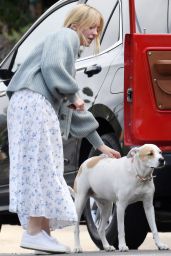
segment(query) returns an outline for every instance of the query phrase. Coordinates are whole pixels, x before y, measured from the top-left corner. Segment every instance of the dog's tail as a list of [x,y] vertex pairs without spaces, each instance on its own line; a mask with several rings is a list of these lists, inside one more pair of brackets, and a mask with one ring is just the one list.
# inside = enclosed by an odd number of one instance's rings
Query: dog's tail
[[72,197],[75,198],[75,193],[73,188],[69,186],[68,187],[68,188]]

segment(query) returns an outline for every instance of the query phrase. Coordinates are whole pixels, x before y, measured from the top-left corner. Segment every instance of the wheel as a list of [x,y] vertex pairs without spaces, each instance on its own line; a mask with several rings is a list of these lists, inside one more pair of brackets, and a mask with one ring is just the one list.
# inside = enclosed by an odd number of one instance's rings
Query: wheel
[[[101,136],[102,139],[105,144],[110,147],[120,152],[121,152],[121,148],[120,145],[115,136],[113,133],[107,133],[109,134],[105,134]],[[101,152],[97,150],[96,150],[93,148],[92,147],[89,153],[89,157],[88,155],[89,158],[93,156],[97,156],[97,155],[101,154]]]
[[[91,197],[90,197],[87,202],[85,209],[85,216],[87,228],[90,236],[92,240],[101,251],[103,248],[102,244],[97,231],[100,221],[100,215],[99,210],[94,199]],[[110,223],[117,218],[114,217],[115,213],[115,212],[114,208],[112,214],[110,217],[107,224],[106,229],[106,234],[109,244],[114,245],[116,248],[117,242],[117,232],[111,232],[111,227],[113,227],[114,226]],[[111,240],[112,237],[112,242]]]
[[[142,203],[139,202],[128,206],[125,213],[125,235],[127,246],[131,249],[137,249],[141,245],[145,238],[149,229],[146,219],[143,207],[142,208]],[[92,240],[96,245],[99,249],[103,249],[103,247],[97,231],[99,225],[100,219],[100,215],[99,210],[94,199],[90,197],[87,202],[84,213],[88,231]],[[117,223],[116,208],[114,204],[112,213],[108,221],[106,228],[106,235],[108,242],[116,248],[118,248],[118,238]],[[106,134],[102,136],[102,138],[106,145],[110,146],[116,150],[121,151],[119,144],[113,134]],[[101,153],[92,149],[90,151],[89,157],[91,157]]]
[[138,249],[138,248],[143,242],[144,241],[149,230],[149,227],[146,218],[142,202],[138,202],[136,203],[128,206],[128,207],[125,213],[125,235],[127,244],[130,249]]
[[[139,202],[129,206],[128,207],[125,213],[125,235],[126,243],[130,250],[131,249],[138,249],[138,247],[142,244],[146,237],[147,233],[149,229],[148,226],[142,205],[140,202]],[[100,216],[98,208],[93,198],[90,198],[87,203],[85,210],[85,216],[87,227],[89,233],[91,238],[96,245],[99,249],[103,249],[103,248],[102,244],[98,235],[97,229],[99,224],[100,218]],[[114,204],[113,209],[113,211],[108,221],[106,228],[106,236],[109,243],[111,245],[118,249],[118,237],[117,224],[116,209]]]

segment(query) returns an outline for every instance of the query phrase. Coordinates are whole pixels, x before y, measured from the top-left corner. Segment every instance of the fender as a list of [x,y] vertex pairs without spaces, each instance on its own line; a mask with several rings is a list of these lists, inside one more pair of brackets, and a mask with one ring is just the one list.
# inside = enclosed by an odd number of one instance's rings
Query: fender
[[[92,106],[89,110],[94,116],[99,123],[99,127],[97,131],[98,131],[99,135],[102,135],[108,133],[115,133],[117,140],[118,138],[118,142],[120,145],[120,138],[122,133],[122,129],[115,115],[112,111],[111,109],[110,109],[106,106],[102,104],[96,104]],[[90,143],[84,138],[81,140],[77,140],[77,161],[76,165],[78,166],[88,157],[91,147]]]

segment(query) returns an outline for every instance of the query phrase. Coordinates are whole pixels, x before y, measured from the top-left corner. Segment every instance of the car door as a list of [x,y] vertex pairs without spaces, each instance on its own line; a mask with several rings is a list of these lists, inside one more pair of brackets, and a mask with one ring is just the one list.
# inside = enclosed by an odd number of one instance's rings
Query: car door
[[[126,35],[125,44],[125,111],[124,109],[125,117],[125,143],[128,145],[136,145],[146,143],[155,143],[161,147],[165,147],[165,149],[170,150],[171,148],[171,96],[170,82],[171,76],[171,36],[169,32],[169,23],[170,19],[169,14],[169,1],[156,0],[144,1],[135,0],[135,6],[136,20],[137,22],[136,31],[132,28],[132,33]],[[155,1],[155,7],[153,12],[148,11],[151,5],[152,9]],[[160,19],[157,17],[165,17],[165,19]]]
[[[115,53],[112,50],[114,44],[116,48],[121,44],[122,38],[121,40],[120,21],[120,1],[116,0],[108,0],[107,6],[105,0],[101,0],[99,5],[99,0],[87,0],[86,3],[98,9],[102,14],[104,18],[104,32],[101,39],[101,43],[100,50],[99,54],[94,55],[94,45],[86,49],[84,49],[79,60],[78,60],[76,65],[77,69],[76,78],[81,89],[81,96],[85,101],[89,110],[95,102],[104,84],[106,77],[108,77],[109,70],[111,66],[112,62],[115,58],[117,54],[117,50]],[[109,96],[107,93],[106,98]]]

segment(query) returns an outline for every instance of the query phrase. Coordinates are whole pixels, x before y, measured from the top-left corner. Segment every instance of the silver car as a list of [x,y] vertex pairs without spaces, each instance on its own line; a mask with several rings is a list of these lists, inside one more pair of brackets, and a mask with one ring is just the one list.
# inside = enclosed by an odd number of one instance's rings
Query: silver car
[[[128,74],[128,69],[124,80],[124,73],[129,61],[136,60],[139,55],[134,54],[132,59],[127,55],[124,59],[126,34],[131,35],[137,34],[141,35],[152,34],[169,34],[171,31],[171,0],[134,0],[114,0],[61,0],[50,8],[38,19],[7,56],[0,65],[0,178],[0,228],[3,223],[14,224],[18,221],[16,215],[8,213],[9,195],[9,166],[8,141],[6,123],[6,116],[8,101],[6,94],[6,87],[13,75],[33,48],[50,33],[60,28],[68,11],[78,3],[86,3],[97,8],[103,14],[105,21],[105,27],[101,39],[101,46],[100,53],[95,56],[93,52],[93,47],[84,49],[80,49],[80,56],[76,63],[77,72],[76,78],[81,89],[81,96],[85,100],[87,108],[92,112],[99,123],[98,131],[105,143],[110,146],[120,151],[122,155],[125,155],[130,147],[143,142],[153,142],[150,137],[144,138],[142,134],[143,140],[138,141],[141,125],[152,126],[144,114],[151,110],[144,107],[142,112],[134,105],[135,93],[132,76]],[[155,170],[157,176],[155,180],[156,189],[154,201],[154,205],[156,214],[156,220],[159,231],[167,231],[171,232],[171,174],[170,170],[171,160],[170,147],[165,156],[168,164],[162,173]],[[64,145],[65,167],[65,177],[68,184],[72,186],[79,166],[84,160],[91,156],[100,154],[94,150],[86,139],[80,140],[70,136],[67,141],[63,140]],[[149,229],[145,217],[141,203],[137,203],[128,207],[125,217],[126,240],[130,249],[137,249],[144,240]],[[90,198],[86,205],[83,218],[86,222],[91,238],[100,249],[102,245],[98,236],[97,231],[99,223],[99,213],[98,208],[94,200]],[[106,229],[107,237],[110,243],[117,247],[117,231],[116,210],[114,205],[113,210],[107,224]],[[138,124],[135,115],[130,114],[133,108],[136,110],[132,113],[141,113],[142,118]],[[137,92],[138,102],[140,105],[142,98]],[[146,76],[147,69],[142,69],[143,76]],[[126,78],[129,78],[129,85],[125,87]],[[160,135],[159,141],[163,142],[164,135]],[[169,144],[168,137],[164,145]],[[132,12],[135,3],[135,13]],[[170,117],[170,110],[168,110],[168,117]],[[166,133],[168,127],[164,126]],[[146,134],[148,134],[145,127]]]

